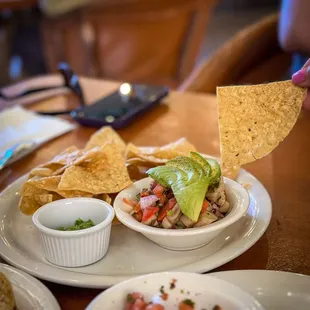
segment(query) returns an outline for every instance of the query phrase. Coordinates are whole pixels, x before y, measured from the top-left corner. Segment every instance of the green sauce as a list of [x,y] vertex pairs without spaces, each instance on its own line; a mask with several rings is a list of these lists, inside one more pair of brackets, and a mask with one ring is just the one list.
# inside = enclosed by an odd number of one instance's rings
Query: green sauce
[[69,226],[65,228],[66,227],[61,227],[57,228],[57,230],[66,231],[70,231],[81,230],[93,227],[95,225],[91,219],[84,221],[80,218],[79,218],[75,221],[74,225]]

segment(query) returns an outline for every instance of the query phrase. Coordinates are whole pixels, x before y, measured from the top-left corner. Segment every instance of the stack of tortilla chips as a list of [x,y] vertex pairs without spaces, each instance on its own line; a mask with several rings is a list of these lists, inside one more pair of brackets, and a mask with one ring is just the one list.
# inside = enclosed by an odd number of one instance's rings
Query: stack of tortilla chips
[[39,208],[48,203],[59,199],[77,197],[92,197],[101,199],[109,203],[112,201],[110,194],[117,193],[132,183],[127,168],[140,166],[148,163],[152,166],[163,164],[169,160],[179,155],[186,155],[191,151],[196,151],[195,147],[184,138],[178,140],[162,147],[138,147],[130,143],[127,145],[115,131],[110,127],[104,127],[93,134],[84,149],[79,149],[74,146],[68,148],[47,163],[33,169],[30,173],[28,179],[23,185],[20,192],[21,197],[19,205],[20,211],[27,215],[31,215]]
[[111,200],[108,194],[117,193],[132,183],[129,177],[125,163],[124,152],[125,154],[126,144],[111,127],[105,127],[92,135],[85,148],[80,150],[73,146],[68,148],[54,158],[49,162],[34,169],[30,173],[28,179],[23,185],[20,192],[21,197],[19,205],[20,210],[27,215],[31,215],[41,206],[52,201],[64,198],[79,197],[93,197],[100,198],[110,203]]

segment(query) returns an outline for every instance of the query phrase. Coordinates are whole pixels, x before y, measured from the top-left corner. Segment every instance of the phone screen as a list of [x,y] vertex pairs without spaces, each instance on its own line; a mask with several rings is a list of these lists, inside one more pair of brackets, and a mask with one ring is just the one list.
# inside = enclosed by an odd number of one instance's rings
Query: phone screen
[[111,123],[120,118],[136,110],[139,110],[153,102],[154,102],[163,97],[167,94],[167,88],[159,86],[137,85],[132,85],[125,83],[120,86],[119,90],[105,97],[86,107],[82,111],[83,115],[78,116],[92,119],[103,120],[109,123]]

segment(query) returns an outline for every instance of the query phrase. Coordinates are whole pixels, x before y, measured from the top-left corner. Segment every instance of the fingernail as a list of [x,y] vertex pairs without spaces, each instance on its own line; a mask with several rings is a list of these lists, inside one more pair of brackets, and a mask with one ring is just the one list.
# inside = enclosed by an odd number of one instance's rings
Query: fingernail
[[296,84],[299,84],[305,81],[306,79],[306,70],[300,69],[302,70],[300,70],[294,74],[293,74],[292,78],[292,82]]

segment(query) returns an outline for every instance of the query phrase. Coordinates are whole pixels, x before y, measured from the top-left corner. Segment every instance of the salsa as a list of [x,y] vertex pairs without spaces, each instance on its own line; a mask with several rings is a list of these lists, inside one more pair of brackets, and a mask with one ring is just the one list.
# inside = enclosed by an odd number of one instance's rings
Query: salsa
[[95,225],[91,219],[86,220],[88,221],[83,221],[81,218],[78,218],[73,225],[67,227],[63,227],[63,226],[57,228],[57,230],[64,231],[72,231],[81,230],[93,227]]
[[[142,294],[137,292],[134,292],[127,295],[124,307],[124,310],[167,310],[167,308],[160,304],[150,302],[146,302],[143,295]],[[178,308],[180,310],[194,310],[195,308],[195,304],[192,300],[188,299],[185,299],[179,303]]]
[[200,214],[196,223],[183,214],[179,206],[172,190],[163,186],[154,180],[151,184],[149,188],[142,189],[135,199],[131,200],[123,197],[123,210],[131,214],[135,219],[143,224],[159,228],[170,229],[182,229],[205,226],[217,221],[225,217],[229,210],[229,204],[226,198],[223,181],[221,180],[218,186],[210,187],[201,206]]
[[221,219],[229,212],[230,206],[226,198],[225,188],[219,164],[215,159],[208,159],[195,152],[190,152],[189,156],[179,156],[169,161],[163,166],[159,166],[149,169],[146,173],[153,179],[148,188],[144,188],[137,194],[136,199],[130,200],[124,197],[122,210],[129,213],[138,221],[146,225],[159,228],[170,229],[181,229],[206,226]]
[[[150,302],[147,302],[142,294],[138,292],[134,292],[127,294],[124,304],[123,310],[168,310],[167,307],[163,306],[162,304]],[[177,304],[178,310],[195,310],[195,303],[193,300],[189,299],[184,299],[178,303],[178,307]],[[223,309],[219,306],[217,305],[213,307],[213,310],[219,310]],[[163,285],[160,289],[160,293],[163,295],[164,291]]]

